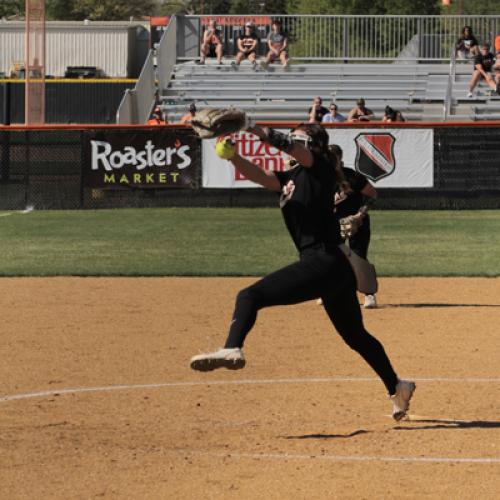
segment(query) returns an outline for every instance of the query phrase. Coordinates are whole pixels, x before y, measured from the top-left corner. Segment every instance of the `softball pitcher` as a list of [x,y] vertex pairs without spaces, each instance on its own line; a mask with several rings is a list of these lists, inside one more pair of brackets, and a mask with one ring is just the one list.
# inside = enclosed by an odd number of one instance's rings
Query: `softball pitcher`
[[236,153],[234,146],[228,139],[216,145],[219,156],[228,160],[248,179],[279,194],[279,203],[287,228],[299,254],[299,260],[267,276],[239,292],[224,348],[214,352],[193,356],[190,365],[193,370],[210,371],[218,368],[239,369],[245,367],[245,359],[242,349],[246,336],[254,325],[259,310],[270,306],[295,304],[321,297],[326,311],[333,325],[349,347],[358,352],[382,380],[390,396],[393,405],[392,416],[397,421],[406,415],[415,387],[413,382],[399,379],[393,368],[381,343],[365,330],[356,293],[356,280],[348,261],[338,246],[341,242],[339,223],[334,213],[334,195],[337,188],[336,169],[332,167],[338,160],[328,149],[328,134],[320,124],[299,124],[288,136],[272,129],[263,129],[255,126],[247,129],[263,141],[295,158],[299,164],[295,168],[282,172],[265,171]]

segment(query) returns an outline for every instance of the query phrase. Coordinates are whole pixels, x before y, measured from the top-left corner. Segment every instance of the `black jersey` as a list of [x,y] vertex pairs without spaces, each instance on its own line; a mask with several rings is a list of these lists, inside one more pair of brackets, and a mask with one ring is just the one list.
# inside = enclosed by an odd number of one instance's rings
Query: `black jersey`
[[367,180],[363,175],[352,169],[348,168],[342,167],[343,174],[350,187],[350,191],[347,192],[340,188],[338,188],[335,194],[335,213],[338,218],[343,218],[357,213],[363,204],[363,195],[361,192],[369,182]]
[[313,164],[309,169],[300,165],[291,170],[283,172],[275,172],[282,188],[280,199],[280,204],[286,225],[296,247],[299,252],[307,248],[322,245],[327,249],[332,249],[341,242],[338,220],[334,213],[334,194],[336,190],[336,181],[334,169],[326,156],[319,154],[315,154]]
[[[328,114],[329,114],[329,110],[325,107],[324,106],[320,106],[316,109],[315,114],[315,121],[319,123],[321,123],[324,116]],[[312,107],[311,106],[308,110],[308,114],[309,116],[312,110]]]
[[[248,50],[253,46],[255,41],[259,42],[258,41],[258,39],[256,35],[252,33],[252,34],[249,35],[243,34],[239,36],[239,40],[241,40],[244,50]],[[257,44],[252,50],[252,51],[256,51]]]
[[490,72],[492,67],[495,63],[495,58],[493,54],[489,52],[487,55],[480,54],[475,57],[474,61],[474,65],[481,65],[482,69],[486,72]]

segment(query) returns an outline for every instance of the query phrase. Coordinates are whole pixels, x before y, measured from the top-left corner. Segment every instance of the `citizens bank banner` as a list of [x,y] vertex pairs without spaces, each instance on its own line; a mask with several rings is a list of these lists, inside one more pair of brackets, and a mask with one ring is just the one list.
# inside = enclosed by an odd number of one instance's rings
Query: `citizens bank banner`
[[[368,178],[378,188],[432,188],[434,184],[433,153],[433,129],[365,129],[353,128],[351,129],[328,129],[331,143],[337,144],[343,149],[345,166],[356,169]],[[203,187],[212,188],[247,188],[259,186],[241,176],[230,163],[219,158],[214,151],[215,140],[203,140],[202,145],[202,169]],[[254,135],[244,132],[233,135],[239,153],[262,168],[277,171],[283,170],[286,155],[260,141]],[[280,130],[286,134],[289,130]]]
[[99,188],[198,188],[199,141],[191,130],[157,129],[140,131],[116,131],[110,130],[89,132],[86,137],[85,150],[84,183],[86,187]]

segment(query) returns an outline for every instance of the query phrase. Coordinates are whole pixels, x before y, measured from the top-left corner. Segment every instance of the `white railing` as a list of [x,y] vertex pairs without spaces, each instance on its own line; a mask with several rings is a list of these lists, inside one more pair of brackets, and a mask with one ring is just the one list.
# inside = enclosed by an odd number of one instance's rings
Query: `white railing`
[[154,64],[154,55],[152,50],[150,50],[134,89],[127,89],[117,111],[117,117],[116,122],[119,124],[138,124],[145,123],[148,119],[155,104],[157,92]]
[[174,15],[170,20],[169,24],[162,37],[156,50],[157,60],[157,71],[159,87],[161,89],[165,89],[172,75],[177,58],[177,19]]
[[319,15],[278,15],[200,16],[188,16],[180,19],[184,23],[189,23],[190,29],[178,30],[180,35],[190,39],[190,43],[183,43],[177,55],[179,59],[196,59],[199,55],[199,44],[193,44],[191,39],[200,38],[204,27],[210,19],[215,19],[222,31],[226,55],[233,55],[235,51],[235,42],[246,21],[252,20],[257,28],[257,35],[262,41],[268,35],[272,20],[279,19],[290,40],[290,56],[296,60],[315,61],[392,61],[396,60],[423,61],[448,61],[451,48],[455,45],[464,25],[470,25],[479,41],[492,43],[495,35],[500,33],[500,16],[363,16],[345,15],[341,16]]
[[451,50],[450,59],[450,64],[449,73],[446,92],[445,99],[443,105],[443,120],[447,121],[451,113],[451,107],[453,95],[453,86],[455,81],[456,69],[456,52],[455,47]]

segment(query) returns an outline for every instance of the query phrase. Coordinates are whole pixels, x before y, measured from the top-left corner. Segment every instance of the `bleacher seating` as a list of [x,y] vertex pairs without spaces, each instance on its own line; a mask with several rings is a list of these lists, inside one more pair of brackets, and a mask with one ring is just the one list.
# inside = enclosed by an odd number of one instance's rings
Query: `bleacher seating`
[[[377,119],[381,119],[386,104],[401,111],[407,120],[442,121],[450,68],[448,64],[294,64],[287,70],[276,64],[265,70],[260,67],[256,72],[245,62],[239,67],[232,66],[229,59],[219,66],[210,61],[205,65],[198,65],[193,62],[177,64],[168,88],[163,90],[162,104],[170,122],[177,121],[186,111],[191,102],[196,102],[199,109],[209,106],[226,106],[231,104],[247,111],[256,120],[285,121],[306,120],[308,109],[314,96],[321,96],[326,107],[331,100],[337,103],[340,113],[347,115],[357,99],[364,96],[368,108],[373,110]],[[456,65],[456,77],[452,87],[452,113],[449,119],[464,120],[479,119],[491,115],[500,117],[500,99],[496,99],[481,87],[473,99],[467,98],[467,86],[472,69],[470,63]]]

